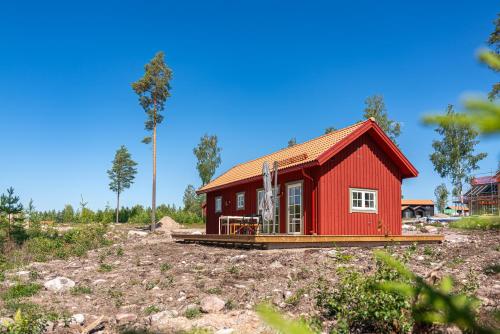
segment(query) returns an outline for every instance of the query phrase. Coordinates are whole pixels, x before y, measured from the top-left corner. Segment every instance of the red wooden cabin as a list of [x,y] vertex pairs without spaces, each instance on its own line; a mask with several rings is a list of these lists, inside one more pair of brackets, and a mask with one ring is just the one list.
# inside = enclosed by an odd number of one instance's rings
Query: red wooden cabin
[[[275,231],[282,234],[331,235],[400,235],[402,231],[401,210],[401,183],[404,178],[416,177],[418,173],[416,169],[377,124],[374,120],[370,119],[248,162],[237,165],[197,191],[206,194],[206,234],[216,234],[220,233],[219,216],[246,216],[258,214],[258,199],[262,194],[262,163],[267,160],[271,166],[276,160],[279,166],[278,179],[278,207],[276,215],[279,226],[275,226]],[[273,231],[272,222],[264,222],[262,233]]]

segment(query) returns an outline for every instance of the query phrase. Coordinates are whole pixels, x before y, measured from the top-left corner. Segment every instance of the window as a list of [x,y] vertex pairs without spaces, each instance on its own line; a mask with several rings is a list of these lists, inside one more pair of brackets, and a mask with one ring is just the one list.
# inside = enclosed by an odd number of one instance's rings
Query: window
[[216,197],[215,198],[215,210],[216,214],[218,212],[222,212],[222,197],[220,196]]
[[245,193],[243,192],[241,192],[236,194],[236,208],[239,210],[241,210],[245,208]]
[[377,213],[377,190],[360,189],[356,189],[350,188],[350,212],[364,212]]
[[[279,189],[279,185],[274,189],[273,196],[277,193],[276,200],[276,205],[275,218],[274,222],[265,220],[263,222],[263,233],[279,233],[279,222],[280,204]],[[264,191],[263,189],[259,189],[258,191],[257,189],[257,211],[259,215],[262,214],[262,210],[259,209],[260,204],[263,199],[264,195]]]

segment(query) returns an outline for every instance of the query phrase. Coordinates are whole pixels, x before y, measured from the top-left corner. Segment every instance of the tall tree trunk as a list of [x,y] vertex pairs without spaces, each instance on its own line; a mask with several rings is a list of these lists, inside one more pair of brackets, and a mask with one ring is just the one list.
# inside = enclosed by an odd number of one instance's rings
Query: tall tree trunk
[[120,196],[120,192],[117,192],[117,198],[116,215],[116,224],[120,223],[119,222],[119,210]]
[[[156,227],[156,121],[155,124],[153,128],[153,173],[152,194],[152,206],[151,223],[152,223],[151,227],[151,231],[154,232]],[[156,116],[156,110],[155,112],[155,118]]]

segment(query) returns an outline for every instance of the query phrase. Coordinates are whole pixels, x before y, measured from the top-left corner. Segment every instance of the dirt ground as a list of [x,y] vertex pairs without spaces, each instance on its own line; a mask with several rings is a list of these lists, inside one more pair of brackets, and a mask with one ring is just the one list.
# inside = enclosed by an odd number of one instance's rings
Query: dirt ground
[[[79,314],[82,319],[76,320],[67,328],[55,322],[50,329],[60,333],[118,333],[120,327],[145,328],[155,333],[167,333],[185,331],[195,328],[206,328],[215,333],[271,333],[269,329],[261,323],[253,310],[255,305],[266,299],[292,316],[317,314],[314,299],[314,287],[320,276],[332,282],[336,280],[335,268],[339,265],[339,253],[352,255],[348,262],[363,271],[370,272],[375,267],[372,256],[373,248],[356,247],[331,249],[247,250],[174,243],[168,236],[169,231],[161,230],[155,234],[141,235],[129,234],[126,226],[113,227],[109,235],[115,241],[112,246],[89,252],[86,257],[65,261],[59,260],[46,263],[33,263],[23,270],[31,272],[29,280],[33,280],[43,285],[46,281],[62,276],[75,282],[78,289],[56,293],[44,288],[28,301],[70,316]],[[416,273],[425,274],[444,260],[446,264],[439,270],[440,275],[451,274],[459,284],[478,285],[477,294],[482,301],[482,314],[498,310],[500,298],[500,274],[487,274],[484,269],[493,263],[498,263],[500,252],[500,232],[460,232],[443,229],[447,240],[442,244],[424,246],[420,245],[408,264]],[[224,302],[224,308],[198,313],[199,305],[205,304],[208,296]],[[9,273],[4,288],[23,277],[22,271]],[[298,302],[289,303],[290,297],[303,288]],[[0,316],[7,315],[0,300]],[[395,253],[403,250],[406,246],[394,246]]]

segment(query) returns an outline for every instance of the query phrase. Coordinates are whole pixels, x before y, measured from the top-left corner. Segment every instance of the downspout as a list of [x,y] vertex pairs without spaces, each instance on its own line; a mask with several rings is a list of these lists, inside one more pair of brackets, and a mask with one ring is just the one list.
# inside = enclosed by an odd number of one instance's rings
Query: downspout
[[316,202],[317,196],[316,192],[314,188],[314,180],[310,175],[306,174],[305,170],[303,167],[301,170],[304,177],[311,181],[311,187],[313,195],[313,197],[311,200],[312,204],[311,211],[311,218],[312,232],[313,234],[317,234],[316,222],[315,218],[316,208]]

